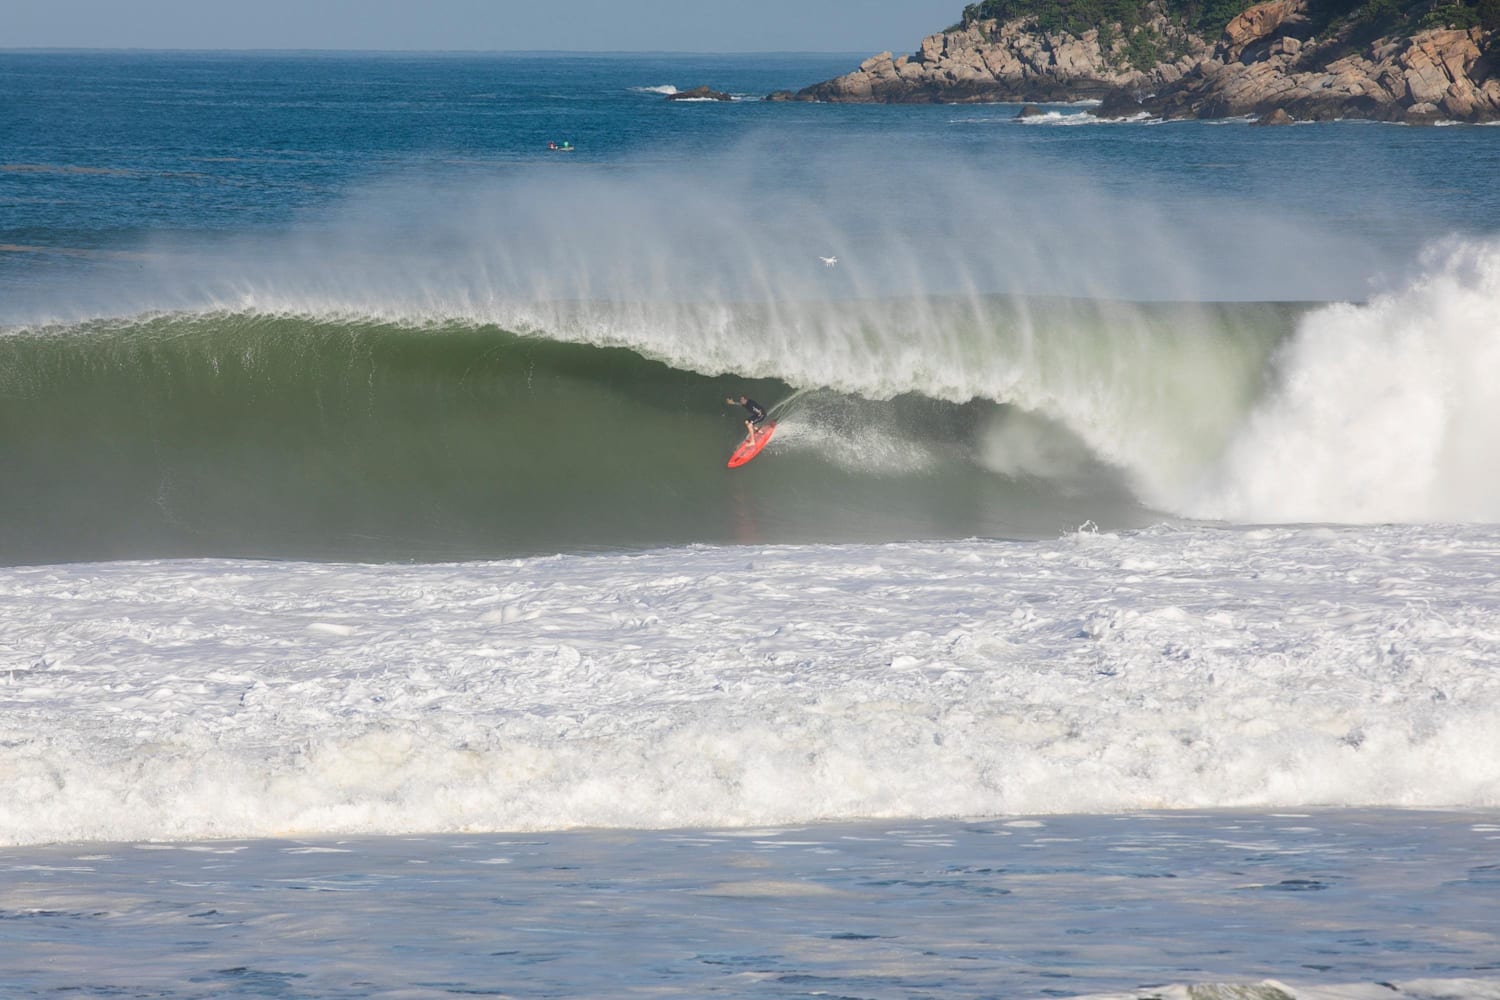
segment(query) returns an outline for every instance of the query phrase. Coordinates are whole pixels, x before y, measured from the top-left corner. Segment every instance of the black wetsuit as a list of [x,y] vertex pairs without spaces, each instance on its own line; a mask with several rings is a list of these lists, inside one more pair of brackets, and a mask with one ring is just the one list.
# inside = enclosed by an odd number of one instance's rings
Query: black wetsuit
[[741,405],[745,407],[749,414],[749,418],[752,423],[758,425],[766,419],[767,414],[764,408],[759,404],[753,400],[747,398]]

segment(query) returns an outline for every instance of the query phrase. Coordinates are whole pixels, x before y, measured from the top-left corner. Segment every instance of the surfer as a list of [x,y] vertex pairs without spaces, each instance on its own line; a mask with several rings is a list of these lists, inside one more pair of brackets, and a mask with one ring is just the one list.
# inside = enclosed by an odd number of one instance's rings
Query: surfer
[[[745,421],[749,440],[754,442],[758,426],[766,419],[767,413],[761,405],[742,394],[737,402],[747,410],[748,417]],[[726,397],[726,403],[733,406],[736,400]]]

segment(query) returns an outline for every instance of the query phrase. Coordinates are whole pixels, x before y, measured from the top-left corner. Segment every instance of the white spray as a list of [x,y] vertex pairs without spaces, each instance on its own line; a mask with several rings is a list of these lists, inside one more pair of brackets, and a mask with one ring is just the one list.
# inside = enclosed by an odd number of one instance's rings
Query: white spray
[[1181,510],[1192,515],[1233,520],[1357,522],[1500,519],[1500,311],[1500,242],[1463,242],[1426,255],[1423,274],[1403,290],[1376,298],[1365,305],[1333,305],[1309,314],[1277,360],[1278,383],[1246,423],[1221,463],[1208,472],[1198,492],[1183,499]]

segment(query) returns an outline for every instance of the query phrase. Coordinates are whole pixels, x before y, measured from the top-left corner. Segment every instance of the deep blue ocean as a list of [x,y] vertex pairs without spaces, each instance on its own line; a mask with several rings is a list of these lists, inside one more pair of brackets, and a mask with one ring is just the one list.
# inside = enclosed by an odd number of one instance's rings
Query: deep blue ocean
[[[336,203],[351,187],[416,170],[456,175],[503,172],[547,160],[546,143],[570,141],[576,149],[568,166],[695,162],[733,150],[749,136],[764,137],[789,176],[827,145],[856,137],[882,146],[894,162],[952,156],[977,162],[1020,155],[1069,165],[1124,193],[1263,199],[1280,210],[1308,214],[1317,222],[1423,235],[1447,231],[1490,232],[1500,221],[1495,183],[1500,166],[1493,132],[1472,128],[1378,128],[1360,122],[1252,131],[1200,123],[1124,124],[1102,129],[1033,128],[1012,122],[1015,106],[841,106],[761,102],[758,98],[848,72],[863,54],[721,56],[557,53],[480,55],[13,52],[0,53],[6,240],[50,246],[128,249],[159,233],[198,234],[291,227]],[[702,83],[745,99],[730,103],[668,103],[652,88],[688,89]]]

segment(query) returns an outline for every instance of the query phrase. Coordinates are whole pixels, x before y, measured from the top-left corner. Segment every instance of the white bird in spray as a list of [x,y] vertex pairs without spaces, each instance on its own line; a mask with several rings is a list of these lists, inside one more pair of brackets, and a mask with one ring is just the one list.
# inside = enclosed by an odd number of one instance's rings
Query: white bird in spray
[[819,260],[827,267],[834,267],[838,262],[838,256],[823,256],[819,255]]

